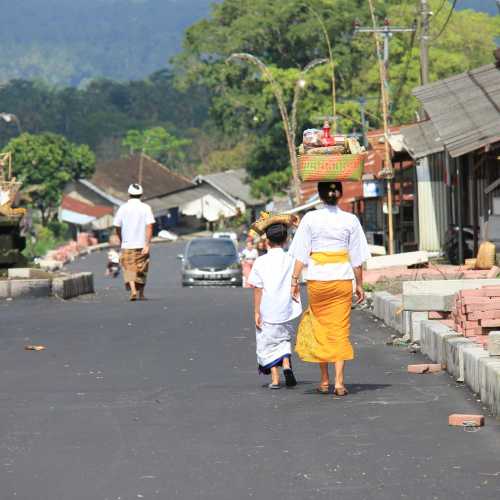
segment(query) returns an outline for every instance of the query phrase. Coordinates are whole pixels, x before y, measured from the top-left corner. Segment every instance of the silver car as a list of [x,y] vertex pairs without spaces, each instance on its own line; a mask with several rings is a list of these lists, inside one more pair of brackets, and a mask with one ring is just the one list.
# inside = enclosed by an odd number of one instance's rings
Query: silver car
[[179,256],[182,261],[182,286],[242,286],[242,271],[241,264],[237,248],[233,241],[229,239],[203,238],[196,238],[187,243],[184,254]]

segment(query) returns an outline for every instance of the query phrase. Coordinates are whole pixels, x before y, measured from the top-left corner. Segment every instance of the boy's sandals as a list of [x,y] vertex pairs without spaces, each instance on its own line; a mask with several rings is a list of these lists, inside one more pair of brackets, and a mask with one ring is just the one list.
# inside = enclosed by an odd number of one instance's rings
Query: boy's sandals
[[277,384],[270,383],[268,386],[269,389],[276,390],[281,388],[281,385],[279,383]]
[[284,369],[283,372],[285,378],[285,382],[287,387],[293,387],[297,385],[297,382],[293,372],[292,369]]
[[341,397],[346,396],[349,394],[348,390],[344,387],[336,387],[333,392],[334,395]]
[[321,394],[329,394],[330,391],[329,384],[321,384],[316,388],[316,392],[320,393]]

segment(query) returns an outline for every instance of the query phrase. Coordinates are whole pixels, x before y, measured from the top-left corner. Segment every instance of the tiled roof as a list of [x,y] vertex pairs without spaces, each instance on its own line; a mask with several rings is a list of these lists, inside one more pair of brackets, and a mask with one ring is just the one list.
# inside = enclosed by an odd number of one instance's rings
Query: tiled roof
[[224,193],[237,200],[243,201],[246,205],[253,206],[258,205],[263,203],[263,200],[256,198],[251,195],[251,190],[250,185],[247,181],[247,172],[243,169],[237,169],[211,174],[198,176],[195,180],[199,182],[204,181],[213,186],[219,189]]
[[100,205],[91,205],[71,197],[67,195],[62,198],[61,207],[63,209],[98,218],[102,217],[106,215],[113,215],[113,208],[111,207]]
[[[128,197],[127,191],[130,184],[138,181],[139,170],[140,166],[140,155],[133,155],[126,158],[122,158],[98,164],[95,172],[89,182],[106,193],[121,200],[126,200]],[[185,177],[169,169],[165,166],[144,154],[143,161],[143,175],[142,184],[144,191],[144,199],[148,199],[171,193],[192,187],[193,183]]]

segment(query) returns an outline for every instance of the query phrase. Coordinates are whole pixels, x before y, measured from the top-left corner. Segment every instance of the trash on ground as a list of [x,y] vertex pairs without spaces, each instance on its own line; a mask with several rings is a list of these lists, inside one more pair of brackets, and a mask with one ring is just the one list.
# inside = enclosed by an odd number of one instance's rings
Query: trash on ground
[[42,345],[25,345],[24,348],[25,350],[36,351],[42,351],[46,349],[46,347]]

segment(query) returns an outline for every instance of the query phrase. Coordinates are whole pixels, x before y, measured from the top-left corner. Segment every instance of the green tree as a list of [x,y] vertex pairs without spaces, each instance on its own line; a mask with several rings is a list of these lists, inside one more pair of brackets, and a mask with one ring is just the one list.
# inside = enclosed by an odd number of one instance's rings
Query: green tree
[[191,144],[190,139],[179,138],[172,134],[162,127],[155,127],[144,131],[134,130],[130,130],[127,134],[123,141],[123,146],[129,149],[130,152],[140,153],[144,153],[171,168],[179,168],[181,164],[186,158],[185,148]]
[[3,150],[11,152],[13,156],[13,172],[17,179],[23,182],[24,188],[37,187],[29,191],[33,207],[40,210],[42,224],[46,226],[54,217],[60,202],[64,187],[71,181],[91,176],[94,171],[95,157],[88,146],[71,143],[65,137],[51,133],[46,133],[35,135],[25,133],[11,140]]
[[[285,99],[290,107],[294,83],[300,69],[314,59],[326,57],[327,47],[317,20],[306,7],[306,2],[317,11],[323,20],[332,42],[337,84],[339,130],[345,133],[360,129],[360,107],[357,101],[358,96],[373,97],[367,103],[367,114],[370,128],[380,128],[380,84],[373,38],[370,34],[353,34],[353,21],[357,19],[364,25],[371,25],[367,0],[283,0],[277,3],[266,0],[225,0],[213,6],[211,17],[194,24],[186,33],[183,51],[175,60],[179,85],[204,85],[212,96],[210,114],[217,126],[229,136],[254,144],[253,152],[248,157],[247,169],[254,178],[287,168],[287,150],[279,113],[269,85],[256,69],[245,65],[225,64],[227,57],[236,52],[249,52],[264,61],[282,87]],[[430,0],[431,9],[435,12],[443,5],[431,23],[431,80],[442,78],[492,61],[493,38],[500,32],[500,18],[470,11],[455,12],[442,34],[438,36],[451,8],[451,1]],[[395,36],[391,38],[390,83],[392,123],[397,124],[413,121],[418,105],[411,92],[419,83],[419,65],[418,32],[413,40],[410,33]],[[317,68],[307,76],[307,85],[300,102],[298,117],[298,129],[320,126],[319,116],[331,113],[331,92],[329,71],[326,66]],[[375,2],[378,22],[382,23],[386,16],[396,25],[411,25],[414,20],[419,19],[418,2],[411,0],[388,0]]]

